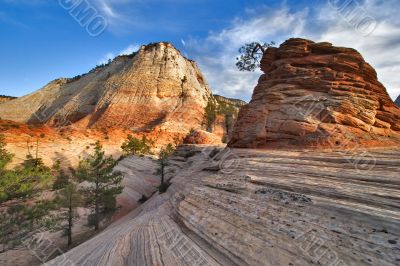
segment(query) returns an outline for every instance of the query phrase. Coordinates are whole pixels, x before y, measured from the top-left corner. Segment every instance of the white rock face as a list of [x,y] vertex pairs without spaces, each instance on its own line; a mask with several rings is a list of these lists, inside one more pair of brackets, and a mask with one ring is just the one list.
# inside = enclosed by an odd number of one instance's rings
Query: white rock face
[[154,196],[142,206],[115,223],[99,235],[52,261],[47,265],[60,265],[66,261],[79,265],[268,265],[398,265],[400,242],[400,182],[399,161],[400,149],[374,150],[369,151],[376,162],[368,165],[356,158],[365,158],[365,151],[330,152],[255,150],[231,150],[216,154],[223,149],[200,146],[195,148],[187,146],[179,149],[172,160],[168,171],[172,184],[165,194]]
[[159,43],[141,47],[140,51],[134,57],[124,56],[118,57],[110,64],[95,70],[79,78],[55,80],[39,90],[31,94],[0,105],[0,118],[25,123],[46,123],[50,125],[67,125],[71,123],[77,128],[124,128],[142,131],[152,129],[156,126],[171,131],[186,131],[200,126],[203,119],[204,110],[211,93],[202,74],[194,62],[185,58],[170,43]]

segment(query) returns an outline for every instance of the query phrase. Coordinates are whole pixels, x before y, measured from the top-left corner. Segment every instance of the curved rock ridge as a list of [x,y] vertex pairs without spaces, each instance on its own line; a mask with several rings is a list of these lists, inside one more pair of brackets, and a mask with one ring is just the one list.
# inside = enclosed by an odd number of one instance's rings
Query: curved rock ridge
[[261,62],[261,68],[264,73],[254,91],[251,102],[241,109],[230,144],[231,147],[311,147],[342,148],[362,146],[377,146],[396,145],[400,144],[400,110],[390,98],[384,86],[378,81],[376,72],[355,49],[338,47],[326,42],[316,43],[309,40],[293,38],[286,41],[277,48],[270,48],[265,52]]
[[165,194],[156,194],[137,209],[113,224],[95,237],[45,265],[122,265],[132,266],[173,265],[321,265],[398,265],[400,258],[400,208],[399,149],[387,148],[370,151],[375,158],[374,167],[362,168],[353,158],[364,158],[365,154],[361,151],[336,152],[314,151],[290,151],[239,149],[224,149],[220,147],[181,146],[171,159],[167,172],[172,184]]
[[202,74],[194,61],[186,59],[172,44],[163,42],[140,47],[139,53],[128,56],[119,56],[107,65],[95,68],[87,74],[70,79],[58,79],[48,84],[43,88],[31,94],[0,105],[0,118],[25,123],[45,123],[51,126],[61,126],[73,124],[76,128],[124,128],[139,131],[150,130],[157,126],[168,131],[177,131],[186,132],[201,125],[205,107],[211,92]]

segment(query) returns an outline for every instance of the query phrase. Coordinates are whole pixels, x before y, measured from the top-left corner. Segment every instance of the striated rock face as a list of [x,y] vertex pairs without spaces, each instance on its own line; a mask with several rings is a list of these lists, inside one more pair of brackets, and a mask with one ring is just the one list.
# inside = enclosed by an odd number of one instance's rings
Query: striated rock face
[[395,104],[400,107],[400,94],[396,100],[395,99]]
[[167,130],[171,132],[188,132],[190,128],[195,128],[201,125],[206,104],[211,93],[202,74],[195,63],[185,58],[169,43],[159,43],[141,47],[136,55],[118,57],[111,63],[93,70],[85,75],[70,79],[61,79],[53,81],[37,92],[4,104],[0,105],[0,118],[25,123],[45,123],[51,126],[62,126],[71,124],[77,128],[96,128],[100,129],[121,128],[143,131],[151,130],[158,126],[160,130]]
[[230,144],[231,147],[318,147],[335,148],[354,147],[359,145],[368,146],[395,145],[400,144],[400,110],[391,100],[382,84],[378,81],[376,72],[355,49],[335,47],[328,43],[315,43],[311,41],[302,39],[290,39],[277,48],[269,48],[262,57],[261,68],[265,74],[260,77],[259,82],[254,91],[251,102],[241,109]]
[[171,178],[171,185],[165,194],[156,194],[143,205],[88,241],[45,265],[136,265],[140,266],[163,265],[349,265],[398,265],[400,258],[400,210],[399,149],[372,150],[371,155],[377,160],[364,169],[355,158],[364,158],[364,152],[318,152],[232,149],[226,152],[217,147],[201,147],[185,146],[179,148],[171,160],[167,170],[167,179]]
[[226,143],[230,138],[233,131],[234,125],[237,119],[238,114],[241,107],[247,104],[247,103],[241,100],[236,99],[228,98],[218,95],[214,95],[215,100],[217,108],[217,113],[215,121],[212,127],[212,133],[218,136],[222,141]]

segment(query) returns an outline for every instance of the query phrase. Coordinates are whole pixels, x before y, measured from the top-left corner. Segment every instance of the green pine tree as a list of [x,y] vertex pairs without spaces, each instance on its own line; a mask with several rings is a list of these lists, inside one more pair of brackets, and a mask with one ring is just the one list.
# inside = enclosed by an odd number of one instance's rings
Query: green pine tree
[[165,147],[161,148],[158,158],[159,167],[158,172],[160,174],[161,178],[161,183],[159,189],[160,192],[163,193],[166,191],[169,185],[169,184],[165,182],[165,168],[168,164],[168,161],[171,155],[173,154],[174,150],[173,145],[171,144],[169,144]]
[[0,135],[0,175],[8,163],[10,163],[13,157],[14,156],[5,149],[6,145],[4,136],[2,135]]
[[147,140],[146,136],[143,135],[142,139],[136,138],[129,134],[127,137],[127,140],[124,141],[121,147],[121,148],[127,156],[128,155],[151,154],[151,148],[154,144],[154,141],[150,140]]
[[75,183],[69,182],[59,193],[56,199],[60,207],[66,210],[62,215],[62,221],[66,221],[65,231],[68,238],[68,247],[72,246],[72,231],[74,219],[78,217],[76,210],[76,208],[82,206],[82,199],[80,191]]
[[113,171],[113,170],[117,163],[112,157],[106,157],[100,142],[97,142],[95,146],[94,154],[90,155],[87,159],[80,161],[79,166],[76,172],[76,176],[80,182],[87,182],[88,184],[85,189],[83,189],[87,204],[93,209],[93,223],[95,231],[99,229],[99,224],[101,219],[100,215],[110,211],[110,206],[116,206],[116,196],[122,192],[123,187],[120,185],[123,177],[121,173]]

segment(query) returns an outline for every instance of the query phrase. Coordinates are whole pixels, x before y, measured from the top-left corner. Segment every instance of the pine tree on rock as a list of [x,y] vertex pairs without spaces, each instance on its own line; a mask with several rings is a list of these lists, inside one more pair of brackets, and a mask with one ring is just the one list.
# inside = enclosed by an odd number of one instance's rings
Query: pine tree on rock
[[165,182],[165,168],[168,164],[169,157],[171,156],[174,151],[172,144],[169,144],[165,147],[161,148],[160,153],[159,151],[159,156],[158,160],[160,167],[158,170],[158,174],[162,175],[161,176],[161,183],[159,189],[160,192],[163,193],[166,191],[169,185],[169,184]]
[[13,155],[8,152],[5,148],[6,146],[5,139],[3,135],[0,135],[0,172],[4,169],[7,164],[12,160],[13,156]]
[[101,215],[109,213],[116,209],[116,196],[122,192],[123,188],[121,182],[123,177],[120,173],[113,170],[117,163],[112,157],[106,157],[101,144],[98,141],[95,145],[94,153],[84,160],[80,161],[76,174],[77,177],[80,182],[86,182],[85,187],[83,190],[86,202],[93,210],[93,225],[96,232],[99,228],[99,224],[101,219]]
[[62,216],[62,220],[66,221],[65,231],[68,238],[68,247],[72,246],[72,231],[74,219],[78,217],[76,210],[76,208],[82,206],[82,199],[80,191],[75,183],[69,182],[60,192],[56,200],[57,200],[60,206],[66,210]]

